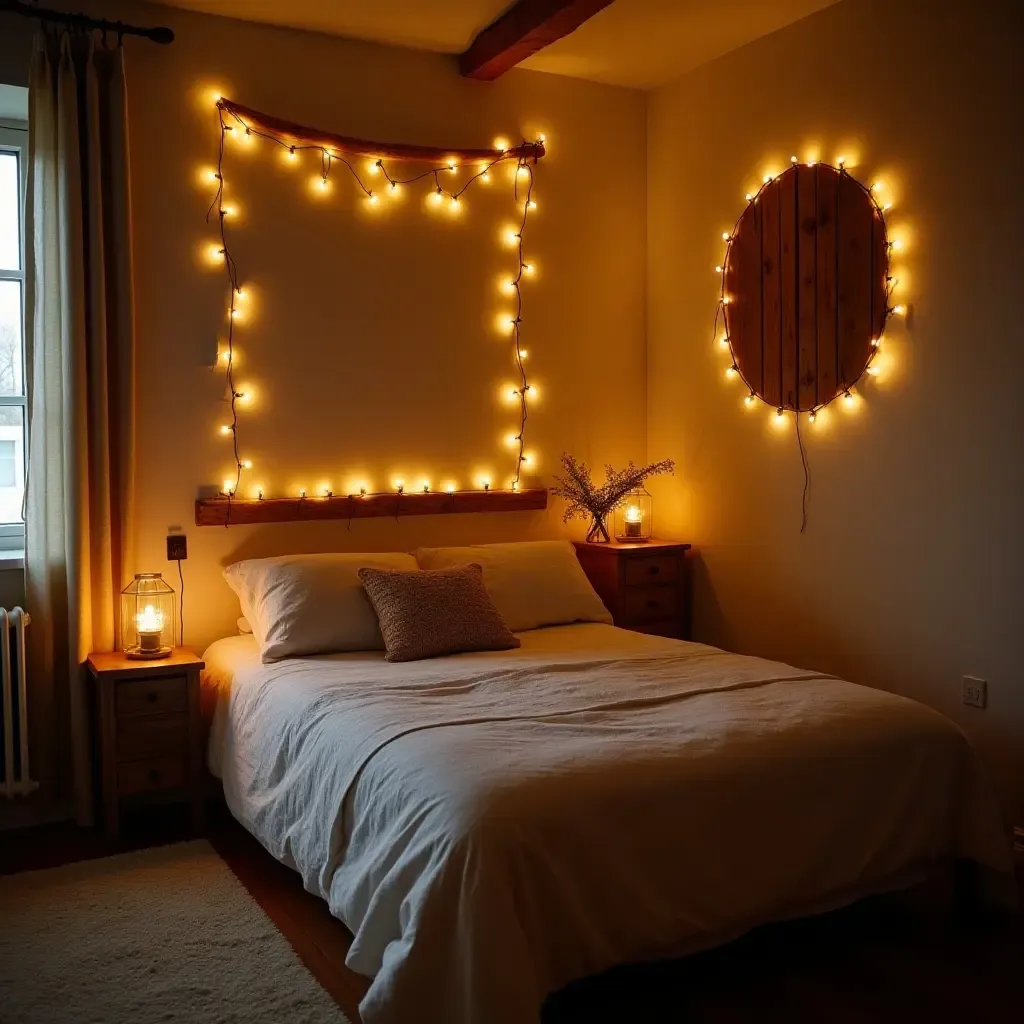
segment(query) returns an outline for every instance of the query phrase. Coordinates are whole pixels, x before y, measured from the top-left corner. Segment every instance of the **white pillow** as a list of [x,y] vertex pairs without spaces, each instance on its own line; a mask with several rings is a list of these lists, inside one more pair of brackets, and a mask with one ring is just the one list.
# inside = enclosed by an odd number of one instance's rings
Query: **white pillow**
[[482,565],[486,588],[506,623],[514,633],[545,626],[583,621],[612,624],[612,617],[587,578],[569,541],[542,541],[443,548],[420,548],[414,554],[422,569],[439,569],[473,563]]
[[247,619],[260,646],[263,663],[295,655],[385,649],[376,616],[358,576],[358,569],[363,567],[415,571],[418,565],[412,555],[401,553],[334,553],[330,554],[294,555],[241,561],[225,568],[224,576],[239,598],[243,615]]

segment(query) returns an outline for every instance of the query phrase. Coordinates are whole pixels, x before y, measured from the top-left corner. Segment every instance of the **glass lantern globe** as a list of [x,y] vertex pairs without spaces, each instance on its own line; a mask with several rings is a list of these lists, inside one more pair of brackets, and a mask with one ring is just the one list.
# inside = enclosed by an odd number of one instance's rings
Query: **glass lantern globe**
[[625,543],[643,543],[649,541],[652,535],[653,525],[652,509],[654,500],[647,490],[641,486],[630,491],[615,509],[614,528],[616,540]]
[[164,580],[161,573],[143,573],[135,575],[133,581],[121,592],[121,631],[123,651],[129,659],[153,659],[166,657],[171,654],[175,635],[175,592]]

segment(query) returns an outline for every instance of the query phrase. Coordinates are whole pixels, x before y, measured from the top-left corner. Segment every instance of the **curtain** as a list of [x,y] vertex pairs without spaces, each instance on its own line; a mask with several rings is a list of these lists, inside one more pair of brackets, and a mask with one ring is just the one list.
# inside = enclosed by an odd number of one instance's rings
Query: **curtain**
[[62,797],[73,795],[76,820],[85,825],[93,822],[92,759],[89,688],[83,663],[90,650],[113,650],[118,640],[118,595],[131,562],[134,413],[134,340],[130,236],[126,92],[122,50],[97,47],[90,36],[41,33],[36,41],[29,88],[29,182],[26,223],[28,288],[26,297],[29,460],[26,507],[26,599],[31,616],[28,671],[41,777],[55,780]]

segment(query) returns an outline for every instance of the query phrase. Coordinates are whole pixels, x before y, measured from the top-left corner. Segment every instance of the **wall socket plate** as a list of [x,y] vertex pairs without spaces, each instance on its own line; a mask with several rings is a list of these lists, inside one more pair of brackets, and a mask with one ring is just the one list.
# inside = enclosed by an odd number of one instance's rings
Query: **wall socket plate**
[[169,534],[166,539],[167,545],[167,557],[168,561],[187,560],[187,540],[185,534]]
[[984,709],[987,705],[987,684],[986,680],[971,676],[962,676],[962,703]]

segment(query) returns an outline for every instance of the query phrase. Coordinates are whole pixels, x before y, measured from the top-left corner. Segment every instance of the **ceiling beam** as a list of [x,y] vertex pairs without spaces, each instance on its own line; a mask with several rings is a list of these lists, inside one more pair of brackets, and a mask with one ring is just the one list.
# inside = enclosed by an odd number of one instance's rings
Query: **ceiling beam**
[[614,0],[518,0],[505,13],[478,34],[468,49],[459,56],[459,69],[462,76],[481,80],[493,80],[531,55],[572,32],[592,16],[609,5]]

